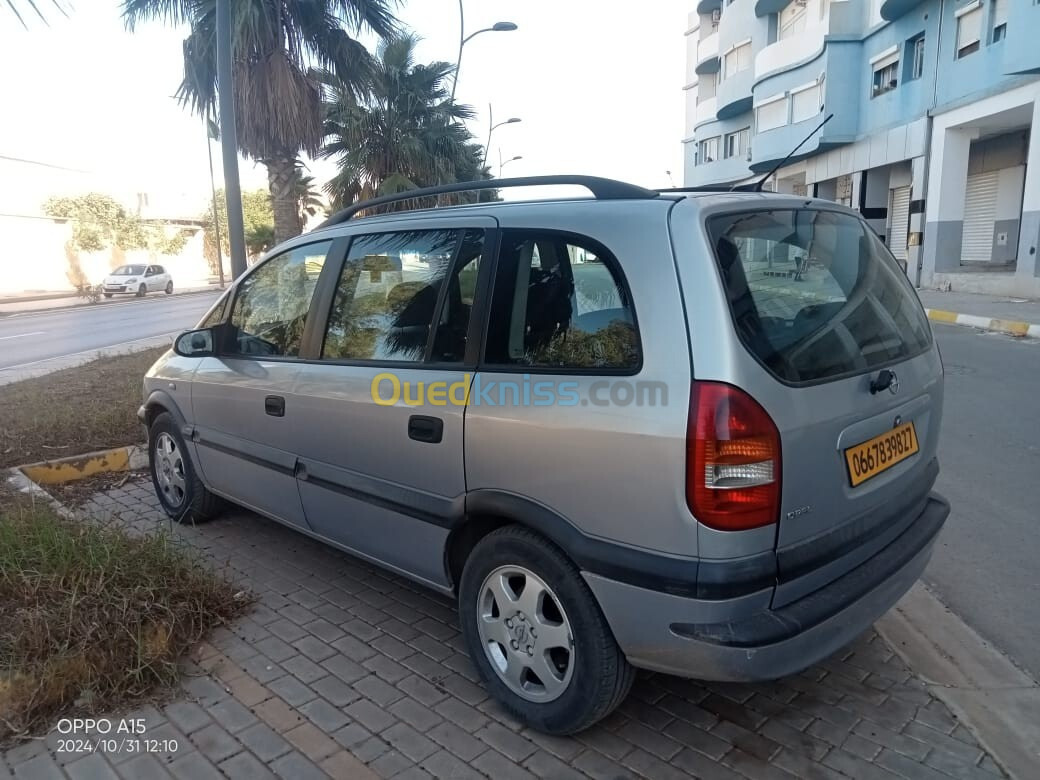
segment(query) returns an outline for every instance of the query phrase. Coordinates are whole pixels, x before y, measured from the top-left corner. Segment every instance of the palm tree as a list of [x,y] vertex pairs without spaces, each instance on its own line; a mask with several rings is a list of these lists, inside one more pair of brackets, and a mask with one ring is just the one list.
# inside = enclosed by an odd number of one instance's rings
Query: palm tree
[[[19,10],[18,4],[17,0],[6,0],[6,4],[9,9],[23,26],[28,30],[28,26]],[[25,6],[32,11],[46,24],[47,22],[46,18],[40,9],[35,0],[22,0]],[[67,16],[65,11],[57,0],[51,0],[51,2],[58,11]]]
[[326,142],[318,156],[337,158],[339,173],[325,186],[336,209],[359,200],[445,182],[457,181],[463,172],[467,175],[480,168],[480,148],[471,143],[472,136],[460,121],[474,116],[472,109],[452,102],[447,84],[455,66],[449,63],[415,64],[414,55],[417,37],[407,34],[385,40],[378,48],[369,94],[360,96],[327,74],[319,74],[326,92],[325,132]]
[[313,176],[302,174],[298,167],[293,186],[297,204],[297,214],[301,229],[306,224],[308,217],[313,217],[320,211],[326,211],[325,204]]
[[[294,185],[300,150],[312,155],[318,153],[322,138],[321,86],[311,71],[314,66],[334,75],[346,93],[360,93],[372,71],[371,55],[354,36],[366,29],[383,38],[397,34],[397,22],[390,9],[398,0],[235,0],[231,3],[233,38],[233,80],[239,149],[247,156],[266,165],[274,213],[274,239],[277,243],[299,233],[301,229]],[[201,116],[211,116],[216,96],[216,0],[123,0],[123,18],[130,31],[141,20],[156,19],[172,24],[189,23],[191,30],[183,45],[185,75],[177,95]]]

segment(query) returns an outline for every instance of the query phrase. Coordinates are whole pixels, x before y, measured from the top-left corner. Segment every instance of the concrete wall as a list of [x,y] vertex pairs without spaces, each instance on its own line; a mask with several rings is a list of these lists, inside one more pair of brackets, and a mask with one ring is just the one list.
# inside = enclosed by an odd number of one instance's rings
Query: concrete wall
[[[69,277],[70,264],[65,246],[71,235],[71,224],[58,223],[48,218],[17,217],[0,215],[0,233],[4,238],[6,259],[0,278],[0,295],[15,295],[36,291],[62,291],[74,289]],[[115,266],[125,263],[156,263],[164,265],[171,274],[176,287],[191,287],[206,284],[210,274],[203,252],[202,231],[197,231],[178,255],[165,255],[145,250],[81,252],[78,256],[80,266],[89,281],[97,284]]]

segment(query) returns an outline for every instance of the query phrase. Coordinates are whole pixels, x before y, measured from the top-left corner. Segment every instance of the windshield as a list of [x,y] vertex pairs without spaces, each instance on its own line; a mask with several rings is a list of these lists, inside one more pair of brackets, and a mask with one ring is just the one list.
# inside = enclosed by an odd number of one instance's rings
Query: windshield
[[861,373],[921,354],[931,343],[930,329],[916,294],[884,245],[862,221],[848,214],[814,209],[782,210],[734,213],[708,219],[708,230],[727,292],[736,329],[745,346],[774,376],[789,383],[807,383]]
[[143,275],[145,271],[145,265],[125,265],[117,268],[112,272],[112,275],[119,276],[130,276]]

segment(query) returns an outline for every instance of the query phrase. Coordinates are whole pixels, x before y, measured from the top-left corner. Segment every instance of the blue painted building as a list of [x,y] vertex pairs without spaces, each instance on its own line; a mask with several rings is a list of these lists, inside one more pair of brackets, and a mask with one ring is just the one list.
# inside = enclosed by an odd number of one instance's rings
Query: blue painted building
[[772,176],[769,188],[839,201],[859,209],[899,258],[907,261],[909,275],[919,285],[1040,297],[1040,140],[1031,130],[1040,127],[1040,0],[695,0],[687,28],[685,184],[729,186],[757,179],[774,167],[830,113],[835,116]]

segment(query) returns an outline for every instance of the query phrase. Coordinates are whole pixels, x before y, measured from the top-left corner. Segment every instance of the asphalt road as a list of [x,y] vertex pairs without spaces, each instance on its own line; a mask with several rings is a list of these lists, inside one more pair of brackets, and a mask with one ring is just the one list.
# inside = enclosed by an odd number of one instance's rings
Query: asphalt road
[[58,310],[14,315],[0,318],[0,370],[33,365],[42,361],[79,355],[89,357],[91,353],[113,347],[132,346],[134,342],[176,333],[194,326],[216,299],[216,292],[169,296],[151,296]]
[[924,579],[955,613],[1035,678],[1040,680],[1040,530],[1040,339],[1020,340],[957,326],[934,324],[946,372],[944,412],[939,454],[941,471],[935,488],[951,501],[952,511]]

